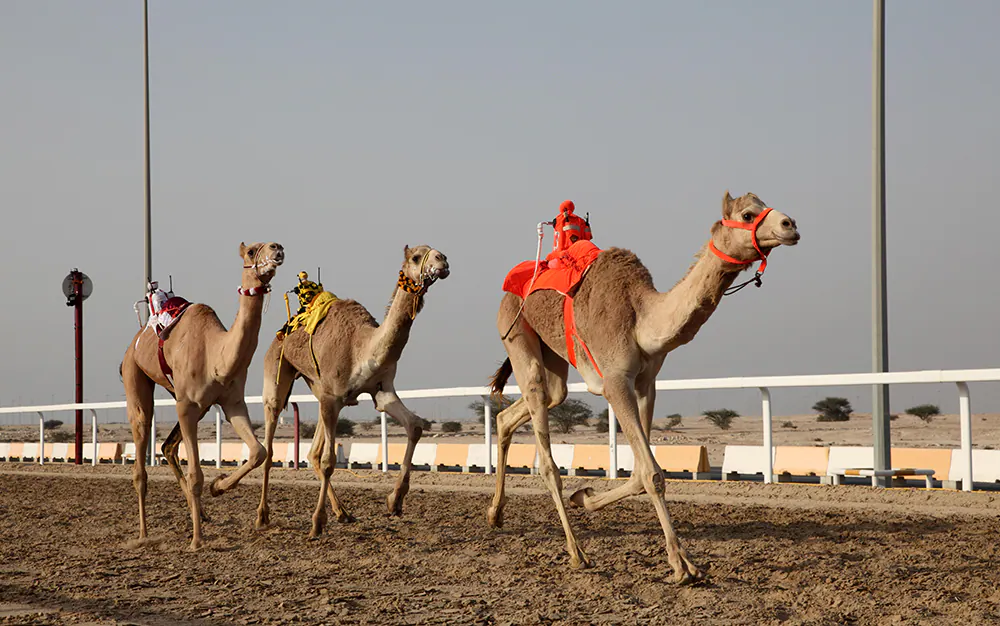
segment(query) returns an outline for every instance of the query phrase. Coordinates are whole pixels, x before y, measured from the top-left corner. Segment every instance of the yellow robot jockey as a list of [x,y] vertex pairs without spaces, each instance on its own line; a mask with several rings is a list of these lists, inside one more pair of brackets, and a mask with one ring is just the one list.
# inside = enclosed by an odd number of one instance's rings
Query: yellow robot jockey
[[[305,313],[309,305],[323,289],[322,283],[318,284],[308,279],[308,274],[304,271],[300,271],[298,275],[298,285],[285,294],[286,310],[288,307],[288,293],[295,293],[299,305],[296,313],[296,317]],[[288,322],[276,333],[279,338],[283,338],[288,333],[292,331],[292,322],[293,316],[288,312]]]

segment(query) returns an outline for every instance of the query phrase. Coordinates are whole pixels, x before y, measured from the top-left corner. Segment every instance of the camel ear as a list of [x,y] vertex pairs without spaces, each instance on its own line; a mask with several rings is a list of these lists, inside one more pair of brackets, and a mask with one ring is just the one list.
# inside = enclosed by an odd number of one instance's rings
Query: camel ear
[[731,196],[729,190],[727,189],[722,200],[722,214],[723,218],[728,218],[730,213],[730,209],[732,204],[734,200]]
[[240,247],[240,258],[243,259],[245,258],[247,249],[248,249],[244,242],[241,242]]
[[409,256],[409,253],[410,249],[408,245],[404,245],[403,254],[404,261],[408,260]]

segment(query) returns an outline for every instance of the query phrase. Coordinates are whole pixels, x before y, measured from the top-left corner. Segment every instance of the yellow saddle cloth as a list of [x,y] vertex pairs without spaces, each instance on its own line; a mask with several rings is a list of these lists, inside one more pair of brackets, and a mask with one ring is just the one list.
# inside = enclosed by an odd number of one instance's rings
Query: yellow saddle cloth
[[302,328],[304,328],[308,334],[313,335],[319,324],[327,315],[330,308],[338,299],[332,292],[323,291],[318,293],[308,305],[306,311],[293,317],[288,324],[288,334]]

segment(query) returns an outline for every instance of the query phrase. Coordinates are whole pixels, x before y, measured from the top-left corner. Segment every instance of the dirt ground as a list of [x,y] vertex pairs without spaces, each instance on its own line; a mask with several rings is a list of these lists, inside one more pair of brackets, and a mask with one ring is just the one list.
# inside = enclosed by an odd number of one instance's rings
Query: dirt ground
[[[152,547],[130,548],[125,545],[137,536],[136,501],[128,467],[0,464],[0,624],[688,624],[975,624],[1000,622],[1000,568],[997,563],[1000,528],[1000,494],[911,489],[876,490],[869,487],[668,481],[669,506],[681,538],[700,562],[711,564],[709,582],[692,588],[672,585],[661,532],[651,505],[644,497],[625,501],[596,514],[570,509],[570,518],[595,567],[580,571],[570,569],[553,504],[538,476],[510,476],[504,529],[491,531],[484,522],[493,476],[415,473],[403,518],[387,518],[383,502],[392,478],[377,472],[336,472],[336,486],[358,521],[330,527],[317,541],[306,539],[318,485],[309,470],[276,470],[271,502],[273,530],[252,531],[259,490],[258,471],[231,493],[204,500],[211,522],[204,527],[208,546],[196,554],[187,551],[190,522],[182,495],[165,468],[152,468],[148,500],[150,533],[161,542]],[[600,491],[610,486],[604,479],[564,478],[565,493],[588,484]]]

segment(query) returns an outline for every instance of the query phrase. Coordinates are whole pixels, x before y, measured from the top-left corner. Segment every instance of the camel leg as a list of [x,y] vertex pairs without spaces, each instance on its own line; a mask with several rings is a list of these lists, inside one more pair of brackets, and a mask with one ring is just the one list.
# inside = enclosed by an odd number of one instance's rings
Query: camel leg
[[605,378],[604,392],[622,425],[623,430],[634,453],[635,465],[633,475],[637,475],[643,486],[645,491],[653,503],[666,538],[668,559],[674,571],[675,582],[688,583],[703,579],[706,571],[694,564],[685,548],[681,545],[673,527],[664,496],[665,485],[661,470],[657,464],[647,443],[640,424],[638,404],[633,385],[623,377],[609,376]]
[[231,474],[217,477],[210,485],[210,492],[213,497],[219,496],[238,485],[241,479],[248,473],[263,463],[268,453],[255,436],[250,422],[248,409],[243,397],[237,397],[220,402],[220,404],[227,420],[233,427],[236,433],[249,449],[248,461],[239,467]]
[[[314,466],[319,468],[321,483],[317,505],[312,518],[311,538],[319,537],[327,521],[325,505],[332,475],[336,464],[335,442],[336,424],[343,405],[342,401],[338,399],[320,399],[320,413],[321,427],[326,435],[321,443],[322,451],[316,453]],[[318,447],[314,438],[313,448]],[[316,428],[319,434],[320,428]]]
[[193,532],[190,549],[195,552],[202,546],[201,521],[201,497],[203,489],[204,479],[199,457],[197,430],[198,423],[207,411],[192,403],[179,401],[177,405],[178,421],[183,439],[188,452],[187,488],[186,493],[191,513]]
[[498,441],[496,465],[496,481],[495,494],[487,512],[487,521],[490,526],[496,528],[503,528],[503,510],[506,503],[505,490],[506,458],[514,432],[521,426],[531,420],[531,415],[526,401],[522,396],[496,416]]
[[[496,490],[487,514],[487,519],[490,526],[501,529],[503,523],[503,512],[506,502],[504,493],[507,455],[514,432],[524,424],[531,420],[531,414],[524,398],[519,398],[509,407],[497,415],[498,444]],[[546,371],[545,379],[550,409],[561,404],[565,400],[567,393],[566,379],[568,372],[568,364],[545,346],[540,346]]]
[[[317,425],[309,455],[310,465],[313,469],[318,479],[322,480],[321,459],[321,454],[325,440],[325,434],[321,423]],[[331,483],[327,491],[334,517],[338,523],[351,523],[356,520],[350,513],[339,499]],[[334,446],[334,464],[336,461],[336,449]]]
[[403,501],[409,489],[410,474],[412,467],[412,458],[415,448],[422,434],[421,418],[408,409],[401,401],[389,384],[385,386],[389,388],[375,393],[375,401],[378,411],[384,411],[401,423],[407,434],[407,444],[399,475],[393,490],[387,497],[386,502],[389,515],[402,516],[403,510]]
[[273,347],[268,350],[265,360],[263,399],[265,422],[265,445],[264,472],[260,503],[258,507],[255,528],[260,529],[267,528],[270,523],[268,502],[269,476],[273,461],[273,439],[281,410],[286,406],[294,384],[295,371],[287,361],[272,354]]
[[122,376],[125,387],[127,400],[127,413],[136,447],[136,455],[133,470],[133,484],[138,497],[139,521],[139,540],[147,540],[147,528],[145,503],[147,492],[147,472],[145,466],[151,420],[152,418],[155,383],[141,372],[131,359],[126,359],[122,367]]
[[[638,495],[644,492],[644,487],[639,475],[634,470],[625,484],[605,492],[597,493],[590,487],[586,487],[575,492],[570,498],[571,506],[582,507],[591,512],[596,511],[628,497]],[[641,425],[644,436],[643,446],[648,447],[655,400],[655,374],[646,380],[638,380],[635,387],[637,396],[637,403]]]
[[[179,423],[178,421],[170,432],[161,447],[161,450],[168,465],[172,469],[186,502],[189,497],[187,483],[180,465],[179,456],[179,448],[182,438]],[[210,520],[207,514],[202,508],[201,515],[202,522],[209,522]]]

